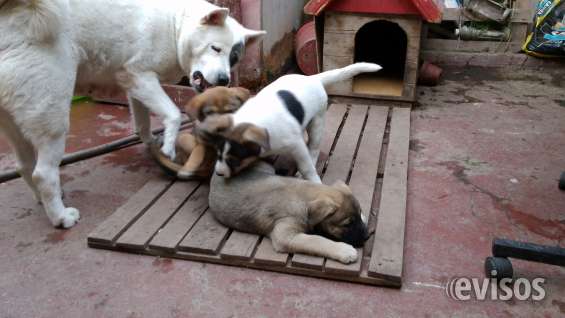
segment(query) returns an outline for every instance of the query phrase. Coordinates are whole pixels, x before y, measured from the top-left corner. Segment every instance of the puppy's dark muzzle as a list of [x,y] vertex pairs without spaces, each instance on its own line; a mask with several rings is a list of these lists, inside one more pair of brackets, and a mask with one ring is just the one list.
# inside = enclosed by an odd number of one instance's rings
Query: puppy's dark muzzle
[[353,223],[347,227],[342,237],[342,241],[351,245],[357,248],[362,247],[367,240],[370,236],[367,227],[363,222],[359,220],[359,221]]

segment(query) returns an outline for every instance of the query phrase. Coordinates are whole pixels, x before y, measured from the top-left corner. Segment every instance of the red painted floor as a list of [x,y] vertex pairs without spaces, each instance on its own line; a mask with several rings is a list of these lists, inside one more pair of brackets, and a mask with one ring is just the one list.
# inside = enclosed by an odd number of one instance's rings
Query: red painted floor
[[[449,278],[456,276],[483,277],[483,259],[489,255],[491,238],[498,236],[547,244],[565,245],[565,193],[557,190],[557,180],[565,165],[565,102],[563,72],[553,74],[531,71],[500,72],[490,69],[449,70],[441,87],[420,89],[420,107],[413,110],[405,257],[405,280],[402,290],[380,288],[236,268],[94,250],[86,247],[86,235],[154,175],[161,173],[151,160],[143,146],[136,146],[62,168],[66,203],[81,210],[82,221],[69,232],[53,229],[21,179],[0,185],[0,317],[363,317],[562,317],[565,313],[565,268],[514,261],[516,274],[530,278],[545,277],[546,298],[542,301],[486,301],[458,302],[446,297],[443,287]],[[114,106],[78,106],[73,111],[72,134],[67,147],[71,152],[129,134],[127,109]],[[7,170],[12,164],[5,154],[0,169]]]

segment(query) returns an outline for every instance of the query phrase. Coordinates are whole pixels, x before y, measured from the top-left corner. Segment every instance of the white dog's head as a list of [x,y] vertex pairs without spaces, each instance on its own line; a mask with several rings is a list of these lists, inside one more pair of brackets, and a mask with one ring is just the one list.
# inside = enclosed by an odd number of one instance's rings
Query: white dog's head
[[229,10],[225,8],[210,7],[210,11],[205,14],[195,23],[194,19],[184,19],[179,38],[178,55],[181,66],[188,77],[192,86],[200,92],[211,86],[228,86],[231,80],[230,76],[231,70],[243,57],[246,46],[262,38],[266,32],[250,30],[242,26],[234,19],[228,16]]

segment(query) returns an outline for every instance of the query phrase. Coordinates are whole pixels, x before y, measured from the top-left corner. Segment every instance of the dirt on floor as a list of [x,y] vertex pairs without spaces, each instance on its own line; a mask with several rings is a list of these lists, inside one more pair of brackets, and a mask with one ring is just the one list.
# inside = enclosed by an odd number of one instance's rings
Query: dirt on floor
[[[406,221],[405,280],[401,290],[359,285],[238,268],[96,250],[86,247],[86,236],[151,177],[162,172],[155,166],[144,147],[140,145],[64,167],[62,177],[66,203],[81,210],[82,220],[76,227],[67,231],[53,229],[21,178],[0,185],[0,317],[362,317],[561,317],[565,315],[565,268],[519,261],[513,262],[516,275],[530,279],[543,277],[544,300],[478,301],[456,301],[446,295],[445,286],[452,277],[484,278],[483,261],[490,253],[492,238],[497,237],[565,246],[565,193],[557,190],[557,181],[565,166],[565,101],[563,71],[520,70],[468,69],[447,69],[441,86],[419,89],[419,103],[413,110],[410,148],[408,209]],[[128,111],[81,105],[74,107],[69,149],[79,149],[128,133]],[[0,171],[14,166],[4,141],[0,143]],[[93,119],[87,121],[81,107],[88,107]]]

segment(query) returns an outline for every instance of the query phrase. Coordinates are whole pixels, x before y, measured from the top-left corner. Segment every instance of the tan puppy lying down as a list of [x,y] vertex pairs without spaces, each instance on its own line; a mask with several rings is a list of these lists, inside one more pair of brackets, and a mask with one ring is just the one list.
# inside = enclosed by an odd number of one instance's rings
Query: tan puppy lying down
[[345,263],[355,262],[358,256],[355,247],[362,247],[368,236],[367,227],[362,220],[360,205],[346,184],[340,181],[331,186],[320,184],[297,178],[277,176],[272,166],[264,162],[259,162],[250,168],[231,178],[226,178],[213,174],[210,186],[209,204],[211,211],[218,221],[231,228],[244,232],[270,236],[276,252],[301,253],[327,257]]

